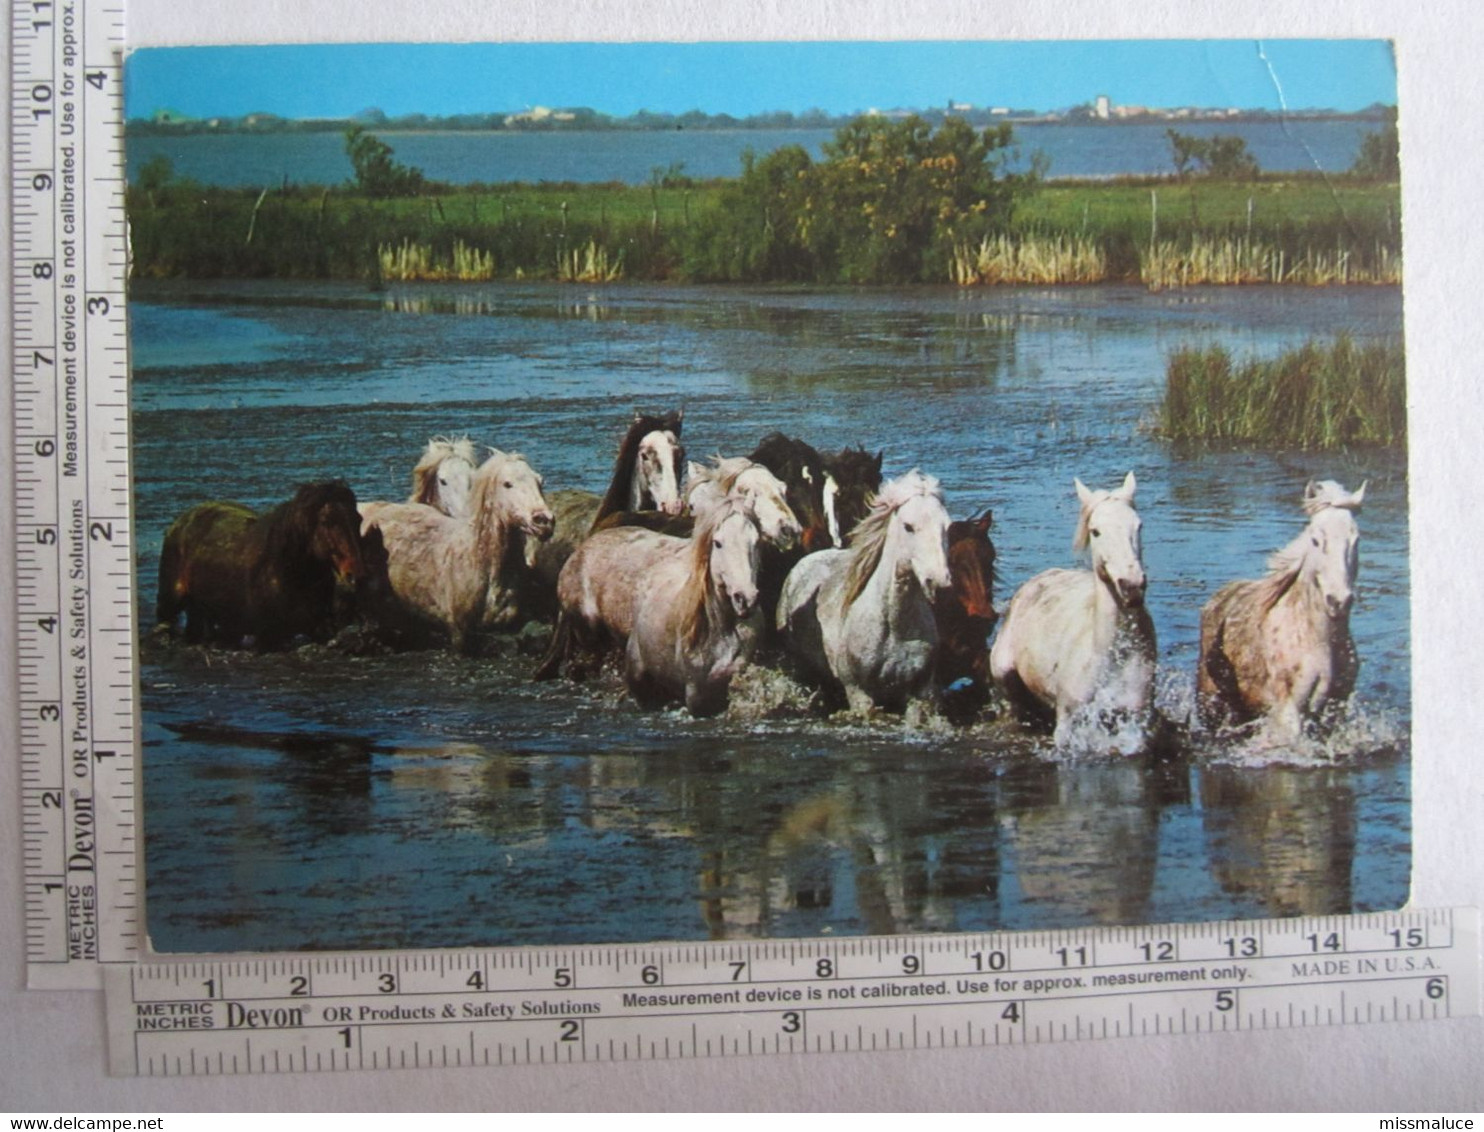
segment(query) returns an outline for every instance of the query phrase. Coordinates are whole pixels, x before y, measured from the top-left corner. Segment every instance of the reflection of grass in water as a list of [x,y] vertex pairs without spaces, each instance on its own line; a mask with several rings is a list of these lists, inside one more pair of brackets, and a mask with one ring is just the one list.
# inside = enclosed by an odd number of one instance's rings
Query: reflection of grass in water
[[1228,350],[1220,345],[1181,348],[1169,358],[1158,429],[1162,435],[1173,440],[1211,440],[1317,450],[1362,445],[1404,445],[1406,441],[1405,377],[1402,344],[1396,339],[1360,346],[1344,335],[1326,344],[1312,341],[1270,360],[1251,359],[1236,364]]

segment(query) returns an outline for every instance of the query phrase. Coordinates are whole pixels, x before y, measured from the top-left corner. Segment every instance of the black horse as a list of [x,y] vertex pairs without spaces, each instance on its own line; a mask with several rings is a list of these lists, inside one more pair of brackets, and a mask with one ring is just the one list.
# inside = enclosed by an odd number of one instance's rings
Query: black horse
[[293,498],[261,516],[240,503],[213,501],[196,506],[178,518],[165,534],[160,560],[156,615],[158,623],[173,627],[183,613],[187,641],[237,647],[250,638],[257,649],[284,648],[300,635],[323,641],[333,634],[365,576],[356,499],[350,488],[341,481],[300,486]]
[[833,510],[837,532],[842,544],[848,545],[851,533],[857,524],[869,514],[871,503],[881,486],[883,453],[879,452],[873,456],[862,447],[844,449],[832,457],[825,457],[825,470],[834,487],[833,496]]

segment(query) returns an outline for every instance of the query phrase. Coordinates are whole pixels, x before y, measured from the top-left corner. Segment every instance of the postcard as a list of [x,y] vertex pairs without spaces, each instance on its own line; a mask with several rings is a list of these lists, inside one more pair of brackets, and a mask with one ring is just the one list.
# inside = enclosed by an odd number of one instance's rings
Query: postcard
[[149,48],[130,55],[126,75],[132,393],[147,922],[157,953],[521,945],[1036,929],[1388,910],[1407,902],[1412,858],[1411,595],[1396,72],[1389,43],[1358,41],[1168,41],[406,45]]

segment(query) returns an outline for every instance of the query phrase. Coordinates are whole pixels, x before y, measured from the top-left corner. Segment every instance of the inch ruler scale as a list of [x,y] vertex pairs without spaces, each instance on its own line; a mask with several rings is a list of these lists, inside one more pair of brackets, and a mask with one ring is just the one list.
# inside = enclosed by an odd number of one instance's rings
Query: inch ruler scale
[[125,283],[127,251],[122,144],[122,0],[12,0],[11,153],[15,528],[23,857],[28,985],[43,988],[98,987],[105,964],[133,962],[138,953],[140,897],[135,833],[135,718]]
[[154,962],[106,971],[111,1071],[117,1075],[169,1076],[589,1062],[1033,1044],[1116,1037],[1282,1029],[1461,1017],[1479,1013],[1479,916],[1473,908],[1270,921],[945,936],[231,958]]

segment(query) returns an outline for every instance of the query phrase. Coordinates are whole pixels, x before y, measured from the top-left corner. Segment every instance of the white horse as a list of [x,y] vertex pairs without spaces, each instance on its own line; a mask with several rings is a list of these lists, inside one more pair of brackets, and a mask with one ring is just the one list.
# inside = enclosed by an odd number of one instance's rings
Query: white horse
[[374,502],[361,505],[363,538],[377,528],[385,544],[391,588],[399,604],[425,622],[445,628],[456,651],[468,652],[480,627],[507,628],[519,621],[519,599],[527,571],[525,540],[550,538],[554,520],[542,494],[540,478],[522,456],[494,451],[473,476],[469,516],[457,520],[423,504]]
[[768,468],[745,457],[723,458],[716,456],[710,468],[692,461],[688,466],[685,500],[698,524],[730,498],[752,509],[763,539],[782,549],[791,548],[803,533],[800,524],[786,500],[786,486]]
[[1265,717],[1269,738],[1281,742],[1299,739],[1307,722],[1323,722],[1327,707],[1344,703],[1353,692],[1359,665],[1348,623],[1358,568],[1358,529],[1354,516],[1361,508],[1367,485],[1350,494],[1334,481],[1310,482],[1304,491],[1303,508],[1309,519],[1305,531],[1269,560],[1269,575],[1258,581],[1235,581],[1223,587],[1202,610],[1198,694],[1202,720],[1209,726],[1244,723]]
[[885,484],[866,518],[852,531],[850,548],[818,551],[800,560],[785,580],[777,611],[777,625],[791,651],[819,676],[840,684],[852,711],[865,712],[874,704],[898,712],[931,681],[938,637],[932,601],[937,592],[950,586],[945,535],[949,524],[938,481],[916,470]]
[[413,470],[413,490],[406,502],[426,504],[456,519],[468,515],[470,493],[477,460],[474,443],[467,436],[454,438],[437,436],[430,439]]
[[1140,519],[1134,507],[1136,479],[1130,471],[1120,488],[1110,491],[1093,491],[1074,480],[1081,507],[1072,547],[1090,552],[1092,570],[1051,569],[1037,575],[1018,589],[1007,607],[989,657],[992,676],[1019,709],[1055,713],[1055,742],[1060,746],[1083,745],[1097,732],[1097,742],[1121,753],[1136,753],[1147,744],[1152,728],[1156,649],[1155,628],[1144,603],[1147,581],[1141,558]]
[[632,695],[643,705],[652,707],[679,698],[696,717],[724,710],[733,676],[748,663],[757,640],[758,573],[760,532],[752,507],[745,501],[728,497],[699,521],[690,540],[669,539],[664,554],[650,567],[639,592],[625,657],[625,678]]

